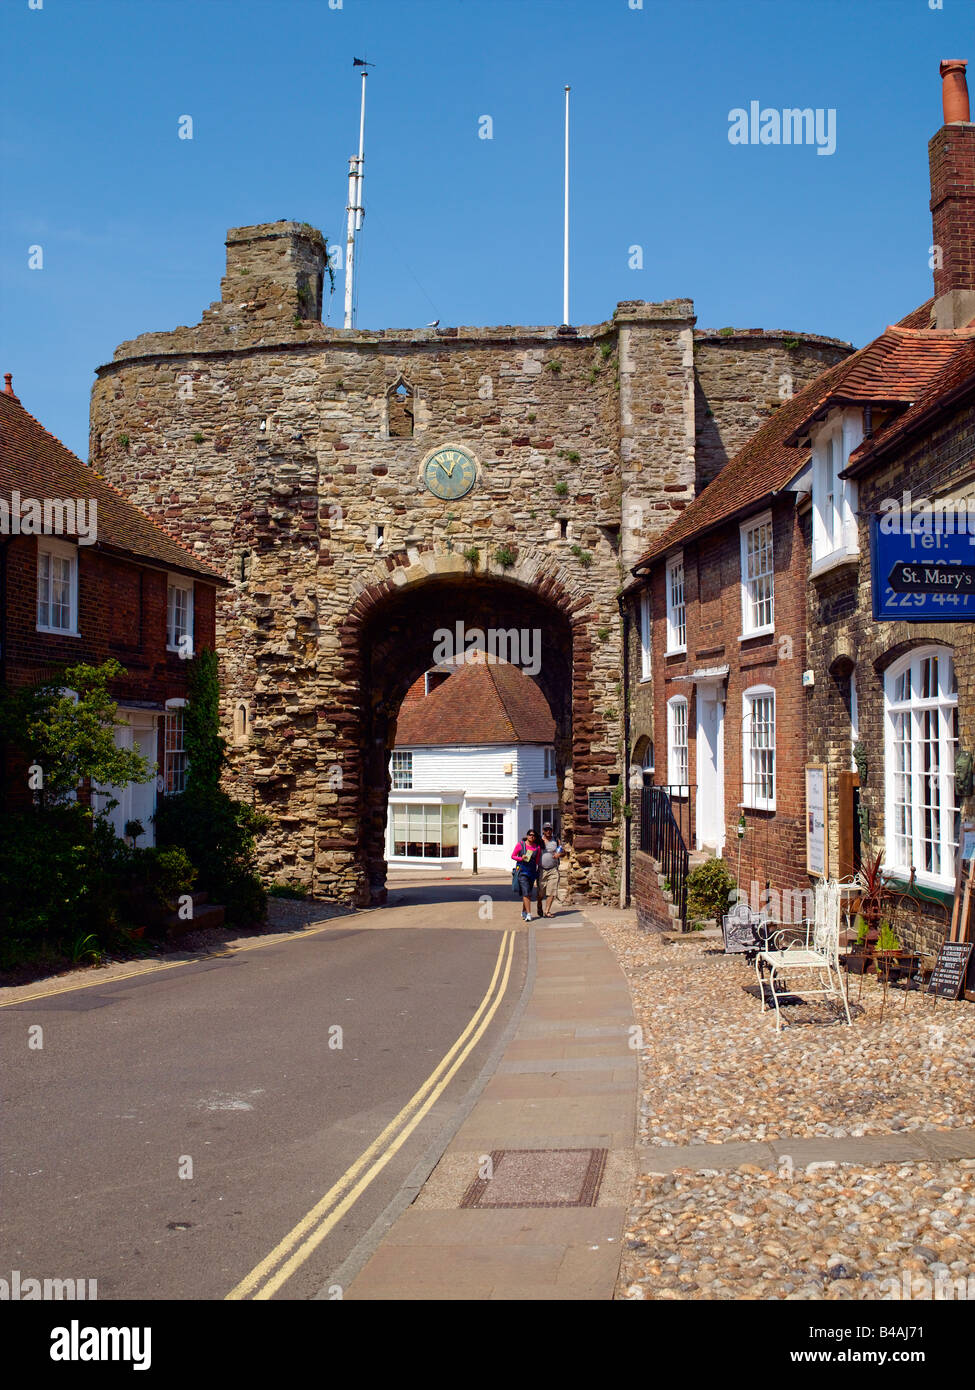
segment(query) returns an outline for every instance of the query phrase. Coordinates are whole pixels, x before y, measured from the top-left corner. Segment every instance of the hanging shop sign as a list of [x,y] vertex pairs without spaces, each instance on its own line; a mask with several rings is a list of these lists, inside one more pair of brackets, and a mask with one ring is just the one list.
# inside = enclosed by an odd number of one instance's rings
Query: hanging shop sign
[[895,526],[890,517],[874,515],[870,525],[873,616],[875,620],[922,621],[972,621],[975,616],[975,530],[961,524],[964,518],[907,516]]

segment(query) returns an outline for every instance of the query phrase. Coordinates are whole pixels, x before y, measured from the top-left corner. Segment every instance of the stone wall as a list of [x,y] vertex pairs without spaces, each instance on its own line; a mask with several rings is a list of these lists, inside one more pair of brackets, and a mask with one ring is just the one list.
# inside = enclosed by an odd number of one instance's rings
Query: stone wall
[[[144,335],[123,345],[98,373],[91,404],[91,464],[233,581],[219,600],[217,631],[228,733],[232,709],[247,703],[252,734],[232,747],[232,788],[274,816],[260,851],[267,875],[299,879],[319,894],[366,901],[382,896],[386,757],[401,694],[433,659],[432,638],[442,603],[463,617],[463,593],[483,622],[511,629],[526,609],[553,638],[548,694],[556,716],[559,781],[566,831],[575,837],[570,889],[609,898],[616,895],[618,827],[589,827],[586,794],[622,768],[621,636],[616,596],[628,567],[693,494],[696,479],[693,313],[690,301],[620,305],[612,321],[578,329],[508,327],[346,331],[322,326],[316,316],[327,247],[307,223],[231,229],[222,298],[205,311],[200,326]],[[477,464],[477,485],[458,501],[439,501],[423,484],[421,468],[432,451],[449,443],[467,448]],[[772,341],[746,349],[749,372],[778,380],[783,347]],[[380,639],[395,596],[398,641],[384,647]],[[392,672],[379,693],[373,653],[381,648]],[[400,384],[409,392],[413,434],[395,400]]]

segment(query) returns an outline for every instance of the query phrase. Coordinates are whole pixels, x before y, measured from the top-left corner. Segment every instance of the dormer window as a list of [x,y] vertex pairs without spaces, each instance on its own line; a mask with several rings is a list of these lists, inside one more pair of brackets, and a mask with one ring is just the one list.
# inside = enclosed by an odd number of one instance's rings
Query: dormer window
[[858,550],[856,484],[839,476],[847,466],[850,455],[863,439],[862,411],[852,410],[834,410],[813,438],[812,467],[813,530],[812,543],[812,573],[816,574],[857,556]]

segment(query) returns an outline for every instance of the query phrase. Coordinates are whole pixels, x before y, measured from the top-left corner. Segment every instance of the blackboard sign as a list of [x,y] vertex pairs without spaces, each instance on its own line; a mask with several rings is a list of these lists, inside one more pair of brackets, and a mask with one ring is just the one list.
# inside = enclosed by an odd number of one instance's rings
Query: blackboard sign
[[763,915],[747,911],[743,913],[733,910],[723,916],[723,931],[726,954],[745,953],[763,948],[764,940],[760,939],[757,930],[758,925],[766,926],[765,919]]
[[934,969],[927,988],[927,993],[951,999],[957,999],[963,989],[969,962],[975,943],[965,942],[944,942],[940,948]]
[[588,807],[589,823],[594,824],[605,824],[612,823],[613,819],[612,796],[611,792],[589,791],[588,796]]

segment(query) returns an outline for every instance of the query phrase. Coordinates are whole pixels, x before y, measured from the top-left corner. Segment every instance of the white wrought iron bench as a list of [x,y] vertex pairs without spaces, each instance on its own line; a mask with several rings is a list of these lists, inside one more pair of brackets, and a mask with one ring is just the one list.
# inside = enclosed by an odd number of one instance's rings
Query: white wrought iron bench
[[839,963],[839,942],[842,884],[835,880],[826,880],[816,885],[814,892],[814,916],[812,921],[772,932],[769,937],[771,948],[761,949],[755,957],[756,974],[764,1012],[768,1008],[762,976],[763,965],[769,969],[769,986],[776,1012],[776,1032],[781,1031],[782,1021],[779,1001],[795,991],[781,987],[786,980],[804,972],[819,972],[820,988],[802,988],[802,997],[838,998],[842,1000],[848,1024],[852,1025],[844,982]]

